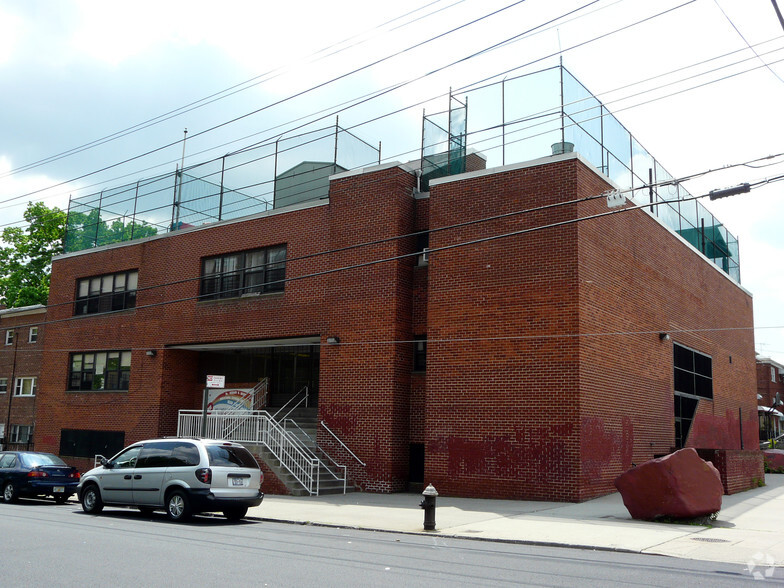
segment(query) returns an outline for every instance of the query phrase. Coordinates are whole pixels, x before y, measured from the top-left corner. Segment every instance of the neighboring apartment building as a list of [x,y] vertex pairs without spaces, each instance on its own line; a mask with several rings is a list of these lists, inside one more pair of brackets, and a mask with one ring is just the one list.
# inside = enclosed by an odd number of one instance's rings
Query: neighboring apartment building
[[36,412],[37,388],[43,348],[44,323],[46,315],[46,307],[39,305],[19,308],[0,309],[0,368],[0,445],[4,448],[34,448],[34,428]]
[[759,423],[759,441],[765,441],[784,433],[782,422],[784,417],[784,365],[768,358],[756,356]]

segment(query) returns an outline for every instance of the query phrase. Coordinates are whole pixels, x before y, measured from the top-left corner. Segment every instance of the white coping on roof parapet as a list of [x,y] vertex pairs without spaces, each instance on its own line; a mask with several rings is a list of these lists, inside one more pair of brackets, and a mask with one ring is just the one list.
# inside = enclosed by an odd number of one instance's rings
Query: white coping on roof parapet
[[[514,170],[545,165],[552,163],[574,159],[581,161],[585,166],[605,182],[609,184],[615,189],[622,190],[614,181],[600,172],[584,157],[577,152],[571,152],[557,155],[547,156],[534,160],[459,174],[435,179],[430,181],[430,188],[441,184],[492,175]],[[686,245],[690,250],[698,255],[723,277],[728,280],[748,295],[753,298],[753,294],[716,265],[700,251],[695,248],[684,238],[649,210],[647,204],[637,209],[647,214],[676,238]],[[630,200],[626,195],[626,200]]]
[[547,156],[532,160],[474,171],[462,173],[430,180],[429,184],[431,188],[440,184],[456,181],[482,177],[519,169],[529,168],[572,159],[578,159],[604,181],[610,184],[616,189],[620,189],[618,185],[595,169],[593,165],[587,159],[577,152],[573,152],[556,155]]
[[397,167],[410,174],[414,174],[415,168],[409,163],[402,163],[398,161],[355,169],[354,169],[328,176],[330,181],[376,172]]
[[0,311],[0,318],[13,316],[22,316],[46,312],[46,306],[38,304],[22,307],[18,307],[2,309]]

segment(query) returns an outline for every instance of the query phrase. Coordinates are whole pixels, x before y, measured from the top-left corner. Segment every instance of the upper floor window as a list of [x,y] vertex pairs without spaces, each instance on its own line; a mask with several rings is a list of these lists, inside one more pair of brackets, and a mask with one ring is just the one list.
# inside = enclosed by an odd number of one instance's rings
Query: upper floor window
[[422,335],[422,336],[415,335],[414,340],[413,371],[425,371],[426,367],[427,343],[426,336]]
[[108,312],[134,308],[136,304],[136,299],[138,276],[137,270],[116,273],[77,280],[77,295],[74,314],[79,315]]
[[38,339],[38,327],[36,326],[32,326],[34,327],[30,327],[29,334],[28,342],[32,344],[32,343],[36,343]]
[[285,245],[271,247],[203,259],[201,285],[201,298],[208,299],[237,297],[244,294],[274,292],[284,291],[286,249]]
[[0,378],[0,394],[3,394],[7,392],[8,386],[8,379],[6,378]]
[[35,396],[37,388],[37,377],[21,377],[16,379],[14,392],[14,396]]
[[5,337],[5,345],[12,345],[14,340],[14,330],[10,329],[12,330],[6,330]]
[[776,382],[777,381],[776,377],[777,371],[775,367],[771,366],[771,380],[772,382]]
[[128,390],[129,386],[131,359],[131,351],[103,351],[105,352],[73,353],[70,357],[69,382],[69,390]]

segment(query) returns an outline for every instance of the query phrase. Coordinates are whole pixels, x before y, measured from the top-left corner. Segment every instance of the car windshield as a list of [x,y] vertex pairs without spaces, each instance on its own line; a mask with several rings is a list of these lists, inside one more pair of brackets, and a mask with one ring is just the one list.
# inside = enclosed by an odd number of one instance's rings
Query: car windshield
[[239,467],[259,469],[257,462],[249,452],[244,447],[238,446],[216,445],[206,445],[210,466]]
[[37,454],[21,454],[22,460],[28,467],[49,466],[64,466],[68,465],[58,457],[52,454],[39,453]]

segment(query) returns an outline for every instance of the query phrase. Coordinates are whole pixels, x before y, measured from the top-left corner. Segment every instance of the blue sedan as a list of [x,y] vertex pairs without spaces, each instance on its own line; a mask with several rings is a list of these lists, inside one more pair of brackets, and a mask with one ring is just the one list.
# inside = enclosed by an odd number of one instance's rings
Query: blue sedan
[[58,504],[62,504],[75,492],[79,482],[80,474],[76,468],[69,466],[54,454],[26,451],[5,451],[0,453],[0,487],[2,500],[7,503],[15,502],[18,497],[29,497],[52,496]]

